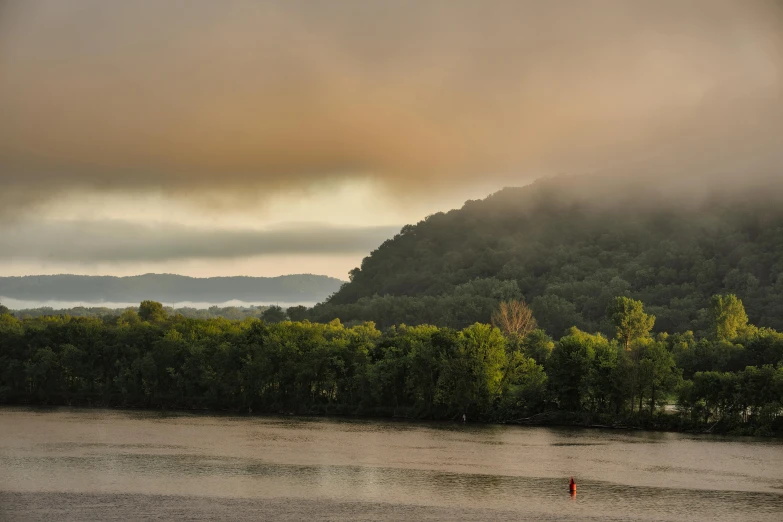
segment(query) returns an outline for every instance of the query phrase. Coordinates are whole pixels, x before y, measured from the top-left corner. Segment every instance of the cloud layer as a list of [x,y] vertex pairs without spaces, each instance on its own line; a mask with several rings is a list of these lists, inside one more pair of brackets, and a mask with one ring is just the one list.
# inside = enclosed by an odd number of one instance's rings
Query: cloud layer
[[364,254],[376,248],[384,241],[399,231],[399,227],[338,228],[314,224],[294,224],[269,230],[195,228],[164,223],[154,225],[120,221],[64,221],[60,222],[24,222],[5,226],[0,238],[0,262],[6,261],[31,260],[52,263],[99,263],[156,262],[195,259],[228,259],[279,254],[306,255],[314,254],[321,255]]
[[248,194],[349,176],[373,176],[402,191],[459,183],[482,176],[514,181],[518,176],[611,169],[654,169],[687,175],[722,173],[727,176],[778,175],[783,154],[783,8],[778,1],[744,0],[540,2],[286,1],[261,2],[53,0],[11,1],[0,6],[0,175],[4,186],[0,201],[6,210],[68,189],[159,190],[186,197],[215,193]]

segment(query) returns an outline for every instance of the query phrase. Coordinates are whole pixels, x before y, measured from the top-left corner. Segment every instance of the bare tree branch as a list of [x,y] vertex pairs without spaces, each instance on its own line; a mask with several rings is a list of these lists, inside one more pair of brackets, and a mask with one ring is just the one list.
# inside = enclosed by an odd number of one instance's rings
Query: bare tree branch
[[497,311],[492,316],[492,322],[493,326],[497,327],[507,335],[514,334],[524,337],[537,328],[537,323],[529,307],[522,301],[512,300],[501,302]]

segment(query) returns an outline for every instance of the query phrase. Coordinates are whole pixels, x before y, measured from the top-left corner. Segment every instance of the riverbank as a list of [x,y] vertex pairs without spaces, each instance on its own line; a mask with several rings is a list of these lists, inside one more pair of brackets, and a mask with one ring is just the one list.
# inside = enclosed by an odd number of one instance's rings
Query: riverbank
[[[776,438],[783,439],[783,429],[774,431],[768,429],[734,423],[729,418],[710,423],[705,423],[692,420],[679,413],[659,412],[653,415],[639,415],[616,417],[550,410],[526,418],[503,420],[468,417],[466,423],[476,425],[510,425],[540,427],[567,427],[604,430],[682,433],[694,435],[719,435]],[[34,410],[53,411],[64,408],[92,410],[133,411],[140,411],[224,416],[302,418],[312,417],[342,419],[400,421],[414,423],[438,423],[461,424],[461,418],[426,417],[395,414],[357,413],[324,408],[319,411],[243,411],[228,409],[182,408],[149,407],[124,405],[120,406],[103,404],[42,404],[26,403],[16,404],[0,403],[0,407],[17,408],[29,408]]]
[[[700,422],[680,413],[657,412],[652,415],[647,414],[618,417],[580,413],[553,411],[549,411],[527,418],[514,420],[506,423],[531,426],[577,426],[587,428],[594,428],[620,430],[636,430],[700,434],[765,437],[783,438],[783,429],[773,430],[766,426],[761,427],[739,422],[735,419],[727,418],[715,420],[711,422]],[[778,422],[772,426],[777,427],[782,423]]]

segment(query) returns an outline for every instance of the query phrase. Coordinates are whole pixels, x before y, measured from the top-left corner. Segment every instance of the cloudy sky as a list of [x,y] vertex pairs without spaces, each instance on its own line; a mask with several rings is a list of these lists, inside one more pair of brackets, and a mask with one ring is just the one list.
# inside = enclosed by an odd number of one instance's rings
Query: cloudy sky
[[125,274],[171,272],[197,276],[321,273],[343,278],[365,255],[405,224],[506,186],[553,174],[665,172],[673,177],[778,175],[783,156],[783,4],[778,0],[604,1],[319,1],[81,0],[3,0],[0,11],[0,275],[46,273]]

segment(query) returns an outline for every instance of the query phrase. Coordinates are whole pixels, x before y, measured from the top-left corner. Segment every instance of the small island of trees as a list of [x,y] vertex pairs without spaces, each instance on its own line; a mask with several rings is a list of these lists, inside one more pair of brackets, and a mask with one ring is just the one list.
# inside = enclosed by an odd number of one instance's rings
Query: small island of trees
[[690,331],[652,334],[655,321],[639,301],[625,297],[614,298],[605,313],[616,334],[612,338],[572,328],[556,341],[538,326],[529,308],[522,301],[504,301],[498,306],[490,324],[476,323],[462,329],[426,325],[389,327],[380,332],[371,321],[347,327],[336,320],[324,324],[293,320],[301,310],[272,308],[259,319],[192,318],[170,314],[160,303],[145,300],[138,309],[99,318],[64,315],[17,318],[5,307],[0,308],[0,402],[7,404],[74,405],[212,410],[237,412],[357,415],[452,420],[466,414],[469,420],[527,424],[569,424],[763,435],[783,434],[783,333],[750,325],[741,301],[734,295],[715,295],[710,302],[710,330],[699,336]]

